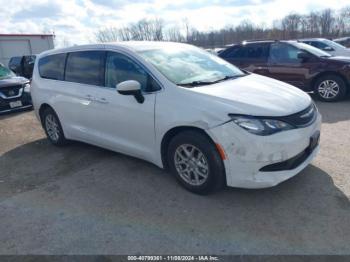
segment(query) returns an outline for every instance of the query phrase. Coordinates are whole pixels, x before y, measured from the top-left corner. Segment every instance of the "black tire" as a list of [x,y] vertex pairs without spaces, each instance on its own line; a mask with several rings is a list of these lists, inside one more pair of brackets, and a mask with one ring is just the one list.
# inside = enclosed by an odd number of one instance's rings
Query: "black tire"
[[[179,183],[188,190],[194,193],[204,195],[220,189],[226,184],[224,164],[214,143],[203,133],[191,130],[182,132],[174,137],[170,142],[167,152],[167,160],[170,171],[176,178]],[[201,185],[193,185],[186,181],[180,174],[177,169],[175,162],[178,155],[176,150],[185,145],[195,148],[194,154],[200,152],[204,155],[204,159],[201,158],[206,164],[208,172],[204,172],[208,175],[205,179],[202,177]],[[188,176],[194,178],[195,176],[193,169]],[[200,154],[196,154],[197,157]],[[186,166],[188,163],[186,164],[182,164]]]
[[[345,98],[347,93],[347,86],[344,80],[339,76],[332,74],[329,74],[322,76],[315,81],[314,87],[314,91],[318,99],[322,101],[328,102],[332,102],[339,101]],[[332,96],[327,98],[325,93],[321,91],[322,87],[321,84],[328,80],[329,81],[337,84],[338,88],[336,88],[337,92],[337,94],[333,96],[333,94],[329,94]]]
[[[41,117],[42,125],[44,129],[48,139],[53,145],[59,146],[63,146],[67,144],[68,142],[64,135],[64,133],[61,124],[57,115],[53,109],[51,108],[46,108],[41,115]],[[48,119],[55,121],[57,125],[56,129],[57,131],[57,138],[55,138],[52,134],[49,129]]]

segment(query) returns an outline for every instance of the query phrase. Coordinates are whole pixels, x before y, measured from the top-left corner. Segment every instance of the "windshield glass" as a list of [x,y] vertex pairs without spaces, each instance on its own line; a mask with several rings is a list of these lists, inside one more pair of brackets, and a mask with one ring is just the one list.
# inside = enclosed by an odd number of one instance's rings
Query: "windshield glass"
[[321,57],[330,57],[331,55],[319,49],[304,43],[296,42],[295,43],[291,43],[295,46],[300,49],[301,49],[305,50],[316,56]]
[[11,77],[15,76],[15,75],[12,71],[5,67],[1,66],[0,67],[0,79],[10,78]]
[[179,47],[172,47],[170,48],[166,47],[158,49],[147,50],[139,51],[139,52],[145,59],[156,67],[164,76],[177,85],[188,84],[195,82],[199,83],[202,82],[214,82],[223,79],[227,79],[233,77],[238,77],[246,74],[236,67],[218,57],[196,47],[185,47],[181,46]]
[[345,48],[344,46],[337,43],[333,41],[326,39],[324,39],[323,42],[336,49],[337,48],[345,49]]

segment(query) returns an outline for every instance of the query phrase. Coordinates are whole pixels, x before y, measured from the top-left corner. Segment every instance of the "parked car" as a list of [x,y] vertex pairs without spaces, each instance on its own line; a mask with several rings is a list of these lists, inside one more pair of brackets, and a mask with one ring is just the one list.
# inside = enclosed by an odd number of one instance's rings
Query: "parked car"
[[300,42],[308,44],[324,51],[334,56],[350,56],[350,49],[345,47],[342,45],[333,41],[327,39],[321,38],[312,38],[308,39],[303,39],[299,40]]
[[252,41],[233,46],[227,49],[218,56],[241,68],[258,74],[274,78],[288,83],[308,92],[314,91],[319,99],[325,101],[337,101],[343,99],[346,95],[349,89],[350,77],[350,57],[334,57],[321,50],[306,44],[295,41]]
[[0,113],[4,113],[26,109],[28,109],[32,107],[31,99],[30,94],[30,89],[29,80],[25,78],[16,76],[12,71],[5,67],[0,66]]
[[25,77],[26,78],[31,79],[32,77],[33,69],[36,57],[36,55],[28,55],[26,56],[20,56],[12,57],[9,62],[9,67],[16,75]]
[[333,41],[344,46],[345,47],[350,48],[350,37],[345,37],[341,38],[333,39]]
[[153,163],[158,166],[169,168],[181,184],[192,192],[204,194],[220,188],[225,184],[233,187],[258,188],[274,186],[300,172],[310,163],[317,153],[320,130],[321,117],[309,95],[294,87],[282,82],[254,74],[245,72],[204,50],[186,44],[163,42],[125,42],[116,44],[103,44],[80,46],[50,51],[40,54],[34,68],[31,90],[36,115],[41,122],[49,140],[55,145],[62,146],[69,140],[78,140],[143,159]]

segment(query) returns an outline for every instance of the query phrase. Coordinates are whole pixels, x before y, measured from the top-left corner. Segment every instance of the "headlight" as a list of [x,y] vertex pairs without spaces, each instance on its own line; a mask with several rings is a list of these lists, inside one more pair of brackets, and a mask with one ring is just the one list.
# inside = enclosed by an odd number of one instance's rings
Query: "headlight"
[[27,82],[24,86],[24,92],[30,93],[30,84],[28,83]]
[[235,124],[236,124],[247,131],[253,134],[263,136],[269,135],[286,130],[289,130],[294,128],[294,127],[287,123],[276,119],[269,119],[259,118],[251,116],[244,116],[229,114],[229,115]]

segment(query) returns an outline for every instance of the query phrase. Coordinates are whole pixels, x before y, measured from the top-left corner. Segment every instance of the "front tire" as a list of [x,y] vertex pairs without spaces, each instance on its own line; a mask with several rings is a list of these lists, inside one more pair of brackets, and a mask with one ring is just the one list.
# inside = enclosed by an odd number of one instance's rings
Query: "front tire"
[[316,94],[319,100],[329,102],[333,102],[341,100],[345,98],[347,92],[347,88],[346,84],[342,78],[336,75],[329,74],[324,76],[323,76],[316,80],[314,87],[315,94]]
[[43,111],[41,118],[42,120],[42,124],[48,139],[52,144],[58,146],[62,146],[67,144],[67,141],[64,135],[62,127],[58,117],[54,110],[50,108],[48,108]]
[[190,131],[185,131],[175,136],[171,141],[168,148],[167,160],[170,170],[180,184],[188,190],[197,194],[208,194],[223,187],[225,183],[225,171],[223,162],[214,143],[205,135],[196,131],[188,130]]

